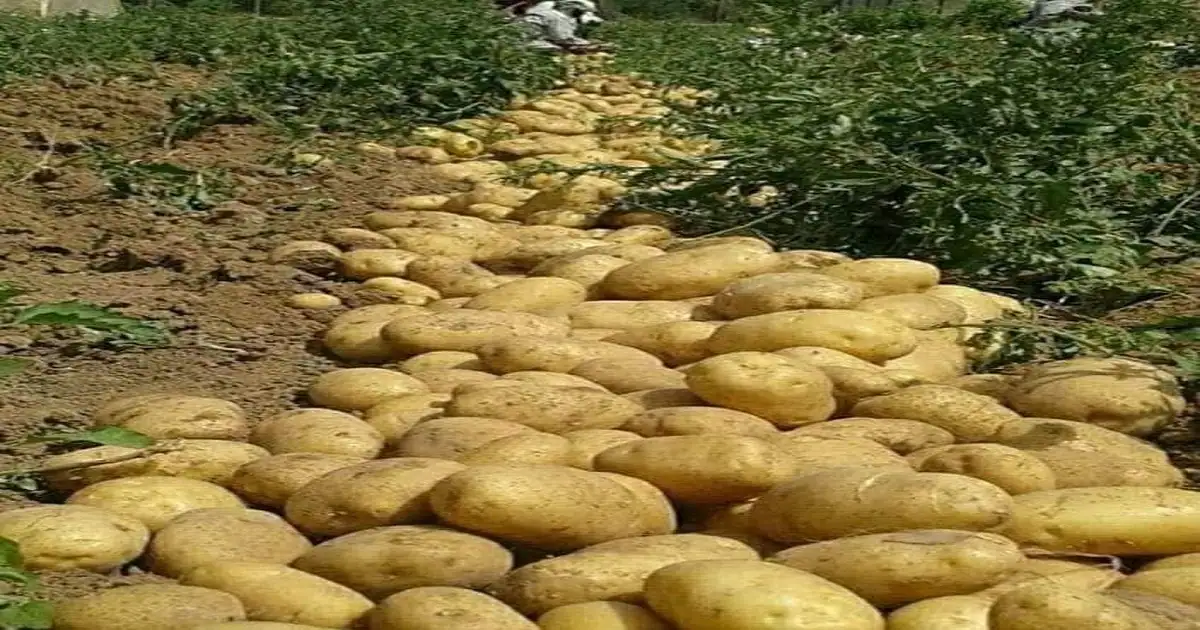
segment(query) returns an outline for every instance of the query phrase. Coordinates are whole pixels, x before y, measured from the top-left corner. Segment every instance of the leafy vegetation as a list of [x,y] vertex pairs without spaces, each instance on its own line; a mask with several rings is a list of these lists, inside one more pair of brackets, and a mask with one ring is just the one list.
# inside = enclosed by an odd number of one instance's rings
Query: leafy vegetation
[[17,543],[7,538],[0,538],[0,582],[4,588],[0,590],[0,630],[46,630],[52,627],[52,615],[50,603],[36,599],[39,589],[39,581],[36,575],[25,568],[24,561]]

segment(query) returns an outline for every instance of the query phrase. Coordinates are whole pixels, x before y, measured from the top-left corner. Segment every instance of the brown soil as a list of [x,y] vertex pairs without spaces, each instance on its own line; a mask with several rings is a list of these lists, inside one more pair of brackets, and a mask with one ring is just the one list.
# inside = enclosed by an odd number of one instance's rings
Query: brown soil
[[[0,356],[32,357],[37,363],[25,372],[0,381],[0,471],[18,468],[38,458],[42,448],[26,444],[26,438],[49,427],[82,427],[99,404],[117,396],[150,392],[176,392],[216,396],[242,404],[252,417],[263,417],[292,406],[314,376],[335,364],[315,350],[312,341],[332,312],[302,312],[284,305],[288,295],[317,290],[349,295],[347,285],[265,261],[271,248],[294,238],[314,238],[330,227],[358,226],[361,217],[391,197],[446,191],[446,187],[414,164],[357,155],[345,139],[323,138],[295,147],[263,128],[221,127],[166,149],[156,133],[167,115],[170,94],[202,85],[207,78],[192,71],[166,68],[149,77],[112,79],[103,84],[35,84],[8,88],[0,98],[0,278],[25,288],[24,303],[80,299],[163,323],[174,335],[168,348],[115,351],[90,345],[77,334],[63,331],[0,329]],[[114,199],[87,147],[117,150],[126,158],[171,163],[191,169],[222,169],[233,186],[228,200],[208,210],[188,210],[154,198]],[[51,597],[71,596],[99,588],[157,578],[143,574],[109,577],[70,572],[45,576]],[[332,164],[304,171],[286,167],[293,150],[326,155]],[[0,508],[31,501],[14,491],[0,496]]]

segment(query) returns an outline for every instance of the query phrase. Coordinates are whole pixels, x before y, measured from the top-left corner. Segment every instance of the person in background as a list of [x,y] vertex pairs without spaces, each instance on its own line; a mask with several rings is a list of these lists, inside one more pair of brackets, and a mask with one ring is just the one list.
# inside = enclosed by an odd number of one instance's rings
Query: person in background
[[507,2],[501,7],[516,21],[524,26],[531,40],[531,45],[536,48],[556,52],[562,51],[576,53],[602,50],[605,46],[583,38],[581,32],[605,22],[598,14],[598,8],[592,0],[539,0],[541,1]]

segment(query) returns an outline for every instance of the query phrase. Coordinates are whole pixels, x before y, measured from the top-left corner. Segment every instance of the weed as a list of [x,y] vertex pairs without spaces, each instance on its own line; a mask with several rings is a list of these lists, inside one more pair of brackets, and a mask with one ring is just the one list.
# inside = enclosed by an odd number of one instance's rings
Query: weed
[[116,199],[136,198],[153,201],[182,210],[199,211],[208,210],[228,198],[231,187],[227,174],[217,170],[194,170],[170,163],[130,160],[113,151],[92,150],[89,160],[104,179],[109,195]]
[[0,582],[6,587],[0,597],[0,630],[47,630],[53,626],[50,603],[36,599],[39,592],[39,581],[36,575],[25,568],[25,564],[18,543],[6,538],[0,538]]

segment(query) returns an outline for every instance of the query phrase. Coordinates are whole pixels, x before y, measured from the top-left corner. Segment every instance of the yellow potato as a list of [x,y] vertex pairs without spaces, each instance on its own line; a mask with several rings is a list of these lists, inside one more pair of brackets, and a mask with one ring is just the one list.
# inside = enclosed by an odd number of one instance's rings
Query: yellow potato
[[851,412],[855,417],[894,418],[921,421],[948,431],[960,442],[979,442],[993,440],[1007,423],[1021,420],[1017,414],[1001,405],[992,398],[941,385],[919,385],[905,388],[891,394],[865,399],[854,406]]
[[587,298],[587,289],[583,285],[568,279],[549,277],[532,277],[513,281],[479,294],[466,303],[463,308],[469,309],[546,314],[564,313]]
[[738,244],[708,246],[672,252],[656,257],[632,263],[611,272],[600,285],[603,293],[611,298],[633,300],[672,300],[713,295],[732,281],[769,272],[777,268],[779,261],[770,253]]
[[956,303],[923,293],[883,295],[866,299],[854,306],[854,309],[890,317],[911,328],[925,330],[954,325],[963,324],[967,317],[966,311]]
[[484,369],[483,365],[474,353],[459,351],[433,351],[420,354],[407,359],[400,364],[401,371],[408,373],[436,369],[455,369],[478,370]]
[[1200,619],[1200,607],[1189,605],[1169,597],[1131,589],[1110,589],[1103,594],[1133,609],[1156,624],[1156,628],[1171,630],[1192,630],[1196,625],[1194,620]]
[[603,240],[614,243],[646,245],[654,246],[663,244],[669,241],[672,237],[671,231],[664,227],[656,225],[632,225],[612,231],[604,236]]
[[[270,455],[265,449],[246,443],[223,440],[175,440],[155,445],[163,450],[142,451],[138,449],[118,446],[102,446],[78,450],[46,458],[41,467],[55,469],[42,473],[48,487],[63,492],[72,492],[92,484],[111,479],[139,476],[183,477],[205,481],[228,487],[236,471],[242,466]],[[93,462],[108,461],[123,458],[113,463],[93,465]]]
[[854,465],[864,468],[886,468],[898,471],[909,472],[913,470],[907,461],[881,444],[867,439],[853,437],[827,438],[808,435],[794,431],[787,431],[768,438],[771,443],[787,452],[796,463],[796,474],[805,474],[826,469]]
[[337,629],[350,629],[374,606],[369,599],[345,587],[319,577],[283,565],[253,562],[222,561],[207,564],[191,571],[182,577],[181,584],[219,590],[234,595],[245,607],[247,618],[251,620],[285,622]]
[[332,321],[323,338],[324,345],[337,357],[358,363],[382,363],[394,358],[395,352],[381,337],[381,329],[390,321],[403,317],[423,314],[428,311],[418,306],[399,304],[377,304],[352,310],[336,318]]
[[470,183],[493,182],[500,180],[506,176],[509,169],[503,162],[476,159],[471,161],[463,162],[437,164],[430,169],[435,174],[449,181]]
[[1068,588],[1048,582],[1038,582],[1006,593],[997,599],[989,612],[989,628],[996,630],[1073,630],[1083,628],[1095,630],[1162,630],[1160,626],[1151,618],[1117,600],[1098,593]]
[[94,507],[77,505],[50,505],[13,509],[0,513],[0,536],[18,544],[26,569],[59,571],[77,569],[103,574],[119,568],[140,556],[150,539],[150,533],[144,524],[136,518]]
[[907,457],[918,472],[950,473],[969,476],[987,481],[1014,495],[1055,488],[1056,480],[1054,471],[1034,455],[1001,444],[959,444],[933,447],[912,453]]
[[605,328],[619,330],[627,330],[671,322],[689,322],[697,308],[694,304],[684,302],[652,300],[650,301],[591,301],[582,303],[571,310],[570,314],[571,326],[575,328]]
[[442,231],[455,233],[492,234],[496,233],[496,228],[486,221],[480,219],[460,216],[450,212],[415,209],[410,211],[375,212],[365,216],[364,223],[370,228],[375,231],[398,228],[434,228]]
[[849,535],[892,532],[914,529],[954,529],[984,531],[1004,524],[1014,512],[1013,498],[992,484],[965,476],[937,473],[917,473],[884,468],[856,468],[853,462],[847,462],[848,467],[831,468],[799,476],[772,489],[758,499],[750,512],[756,530],[774,540],[785,542],[801,542],[827,540]]
[[213,589],[171,584],[141,584],[108,589],[81,597],[56,602],[53,611],[53,627],[62,630],[175,630],[182,628],[197,628],[246,619],[246,612],[241,602],[233,595]]
[[383,448],[383,435],[373,427],[354,416],[344,412],[315,408],[303,408],[282,413],[265,420],[256,426],[251,437],[251,441],[276,455],[287,453],[304,452],[323,453],[368,459],[376,457]]
[[[410,373],[412,377],[424,383],[430,391],[436,393],[449,394],[455,390],[459,385],[466,384],[487,382],[498,378],[496,375],[477,370],[453,369],[433,369],[422,371],[415,371]],[[396,400],[396,398],[390,398],[387,400]],[[376,405],[371,408],[380,406]]]
[[293,567],[346,586],[375,600],[379,600],[401,591],[424,586],[452,586],[466,588],[481,588],[500,578],[512,568],[512,554],[502,546],[485,538],[436,526],[395,526],[376,528],[349,534],[324,542],[308,551],[291,563]]
[[709,321],[673,321],[627,329],[603,338],[608,342],[627,346],[645,351],[659,358],[666,366],[674,367],[699,361],[710,356],[707,344],[708,340],[721,324]]
[[753,501],[721,506],[710,510],[706,510],[700,523],[698,533],[732,539],[747,545],[763,556],[769,556],[789,546],[771,540],[757,533],[753,527],[750,517],[750,511],[753,505]]
[[390,201],[387,206],[400,210],[421,211],[435,211],[440,209],[449,200],[449,196],[438,194],[430,194],[426,195],[415,195],[398,198]]
[[188,629],[190,630],[321,630],[316,626],[300,625],[296,624],[276,622],[250,621],[232,621],[230,622],[208,623]]
[[91,485],[72,494],[65,502],[69,505],[81,505],[99,508],[136,519],[141,522],[152,532],[160,531],[171,519],[190,511],[205,508],[241,508],[245,506],[236,495],[216,484],[192,479],[173,477],[131,477],[105,481]]
[[841,310],[811,309],[809,310],[785,311],[743,318],[727,324],[715,331],[709,341],[709,350],[718,354],[743,351],[756,351],[769,352],[797,346],[816,346],[840,351],[871,362],[877,363],[905,355],[915,349],[917,340],[913,330],[886,317],[864,312]]
[[988,623],[988,614],[993,602],[990,598],[974,595],[957,595],[928,599],[910,604],[891,612],[887,618],[887,630],[991,630],[992,626]]
[[535,429],[519,423],[488,417],[465,417],[450,416],[430,419],[419,423],[397,440],[390,454],[405,457],[420,457],[450,460],[458,460],[470,452],[494,440],[513,435],[536,433]]
[[396,320],[384,326],[381,332],[383,339],[399,353],[408,356],[439,350],[449,350],[473,352],[486,343],[515,336],[536,336],[565,337],[569,329],[567,325],[561,322],[529,313],[488,311],[460,309],[453,311],[410,317]]
[[741,435],[762,438],[770,438],[778,433],[774,425],[758,416],[720,407],[695,407],[684,406],[648,410],[630,418],[621,429],[646,437],[709,434]]
[[336,246],[320,241],[292,241],[272,249],[267,259],[270,264],[285,265],[311,273],[325,273],[336,268],[341,257],[342,253]]
[[308,540],[279,516],[268,512],[238,508],[211,508],[193,510],[174,518],[156,533],[148,549],[148,566],[154,573],[176,578],[206,563],[227,560],[288,564],[308,551],[312,546]]
[[[948,383],[968,373],[970,365],[965,348],[960,344],[937,334],[943,331],[916,331],[918,342],[913,351],[903,356],[884,362],[885,373],[894,377],[900,372],[914,378],[923,383]],[[896,378],[898,383],[903,380]]]
[[1000,582],[1024,557],[1016,544],[1000,535],[954,530],[928,529],[849,537],[790,548],[775,554],[771,561],[817,575],[849,589],[877,607],[890,608],[930,598],[971,594]]
[[1016,566],[1002,582],[974,594],[978,596],[994,600],[1002,594],[1023,586],[1043,582],[1051,582],[1070,588],[1079,588],[1092,591],[1102,591],[1125,577],[1110,559],[1101,558],[1072,560],[1033,557],[1024,559]]
[[410,280],[432,288],[445,298],[469,298],[501,285],[505,280],[469,261],[442,256],[427,256],[416,259],[405,268],[405,277]]
[[876,442],[899,454],[904,455],[923,449],[952,444],[955,438],[950,432],[929,424],[913,420],[874,418],[852,418],[834,419],[827,422],[803,426],[790,431],[788,435],[805,436],[833,439],[860,438]]
[[433,289],[424,285],[397,277],[384,276],[369,279],[362,283],[363,289],[385,296],[396,304],[421,306],[440,299],[442,295]]
[[499,374],[534,370],[539,371],[567,373],[589,360],[603,358],[638,361],[651,365],[659,365],[658,359],[652,355],[637,349],[607,342],[537,336],[511,336],[480,345],[477,349],[480,361],[487,370]]
[[779,252],[777,256],[785,261],[785,269],[792,270],[815,269],[852,261],[850,257],[840,253],[817,250],[792,250]]
[[1169,556],[1149,563],[1143,566],[1140,570],[1145,571],[1164,569],[1169,569],[1191,567],[1200,567],[1200,552],[1196,552]]
[[655,409],[685,406],[703,406],[708,404],[689,390],[684,388],[666,389],[648,390],[621,395],[622,397],[636,404],[643,409]]
[[[510,372],[502,376],[496,383],[506,385],[520,383],[546,386],[560,388],[577,388],[582,387],[607,392],[605,388],[600,385],[581,377],[563,373],[531,370],[527,371]],[[457,391],[458,394],[466,394],[465,388]]]
[[1011,391],[1017,380],[1016,376],[1001,374],[970,374],[947,380],[945,384],[974,393],[988,396],[999,401],[1004,401]]
[[386,236],[370,230],[359,228],[335,228],[326,231],[323,236],[324,240],[344,250],[369,249],[385,249],[395,247],[395,243]]
[[325,373],[308,388],[308,398],[317,405],[343,411],[363,411],[388,399],[398,397],[429,392],[429,388],[421,381],[411,376],[397,371],[379,368],[347,368]]
[[419,587],[398,593],[384,600],[369,616],[368,630],[538,630],[536,625],[499,601],[482,593],[461,588],[447,587]]
[[908,259],[890,258],[868,258],[824,267],[821,272],[836,278],[859,282],[867,285],[866,297],[922,292],[937,284],[940,280],[940,272],[936,266],[926,263]]
[[875,608],[848,590],[817,576],[780,565],[751,560],[697,560],[675,564],[656,571],[645,582],[645,598],[651,609],[678,627],[690,630],[753,630],[772,627],[786,628],[825,627],[841,630],[884,630],[884,620]]
[[606,254],[593,254],[585,251],[583,256],[568,255],[550,258],[540,263],[529,271],[529,276],[540,277],[556,277],[571,281],[584,287],[589,298],[596,298],[601,295],[598,286],[607,275],[614,270],[629,264],[629,260]]
[[621,444],[641,439],[641,435],[622,430],[586,429],[566,433],[561,435],[569,442],[570,447],[565,464],[577,468],[585,470],[594,470],[594,460],[597,455],[607,449]]
[[97,427],[115,426],[135,431],[156,439],[168,439],[175,438],[245,440],[250,430],[243,409],[234,403],[218,399],[174,394],[151,394],[115,399],[103,405],[92,417],[93,425]]
[[715,247],[727,248],[732,245],[744,247],[751,250],[769,254],[773,252],[774,248],[771,244],[759,238],[742,236],[726,236],[722,237],[701,237],[693,239],[677,239],[665,245],[666,251],[673,252]]
[[489,442],[469,452],[458,461],[469,466],[495,464],[538,464],[566,466],[570,464],[572,443],[562,436],[539,432],[531,432],[502,437]]
[[828,366],[819,368],[830,381],[833,389],[832,394],[837,403],[837,415],[845,415],[861,400],[892,393],[901,389],[901,385],[887,373],[878,369],[866,370]]
[[852,309],[864,299],[865,287],[860,283],[842,280],[819,274],[794,271],[759,275],[730,283],[723,288],[713,298],[713,309],[727,320],[776,312],[803,309]]
[[[431,505],[439,518],[450,525],[503,541],[551,551],[566,551],[613,539],[670,532],[674,526],[662,532],[661,507],[665,502],[660,493],[644,482],[628,478],[618,481],[610,475],[557,466],[477,466],[449,476],[435,486],[430,496]],[[654,498],[662,502],[652,506],[645,498]],[[641,488],[638,493],[631,486]]]
[[391,458],[360,463],[330,472],[308,483],[289,497],[283,509],[287,519],[305,533],[322,536],[338,536],[375,527],[417,523],[430,520],[429,491],[441,480],[464,469],[462,465],[451,461],[429,458]]
[[636,605],[614,601],[594,601],[560,606],[544,613],[538,619],[538,627],[542,630],[672,630],[662,619],[647,609]]
[[403,276],[411,263],[419,258],[418,254],[397,249],[359,249],[342,254],[340,261],[341,272],[345,277],[357,280],[366,280],[377,277],[399,277]]
[[364,458],[323,453],[299,452],[268,456],[238,468],[228,487],[249,503],[273,509],[281,509],[289,497],[309,482],[329,472],[363,462]]
[[1132,590],[1164,596],[1194,606],[1200,606],[1200,567],[1179,567],[1138,571],[1118,582],[1114,588],[1121,590]]
[[288,300],[288,305],[298,309],[315,310],[325,310],[340,307],[342,304],[342,300],[334,296],[322,293],[304,293],[291,296]]
[[586,361],[575,367],[570,373],[598,384],[612,392],[619,394],[655,389],[682,387],[686,386],[684,373],[661,366],[656,358],[647,356],[650,361],[645,358],[630,359],[620,358],[599,358]]
[[486,389],[456,394],[446,408],[447,415],[487,417],[519,423],[541,431],[559,434],[582,429],[616,429],[641,410],[637,405],[616,395],[592,388],[558,387],[522,383],[514,386]]
[[759,416],[782,428],[789,428],[826,420],[832,415],[836,407],[831,381],[822,371],[809,365],[764,352],[734,352],[702,360],[686,370],[686,382],[689,389],[710,404],[726,407]]

